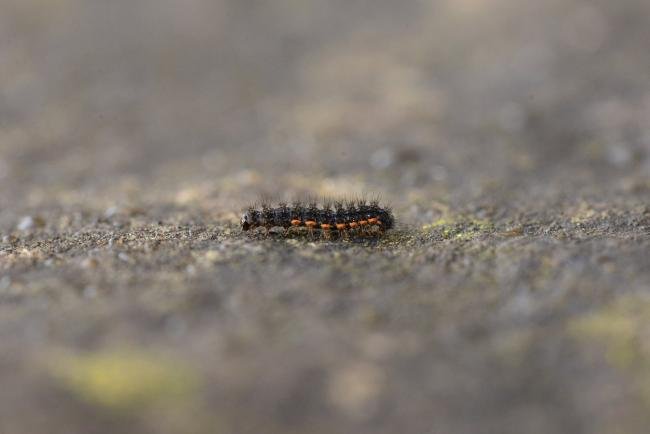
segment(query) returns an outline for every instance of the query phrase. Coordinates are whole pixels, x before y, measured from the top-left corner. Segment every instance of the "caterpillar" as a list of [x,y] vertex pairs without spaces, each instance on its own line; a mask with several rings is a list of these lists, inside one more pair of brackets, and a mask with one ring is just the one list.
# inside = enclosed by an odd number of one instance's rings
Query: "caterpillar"
[[277,207],[272,207],[267,204],[262,204],[260,208],[250,207],[241,215],[241,228],[243,232],[262,227],[268,230],[275,227],[282,227],[284,235],[294,231],[306,232],[313,237],[314,232],[319,232],[323,238],[328,238],[333,234],[337,234],[339,238],[351,236],[381,236],[385,231],[394,228],[395,221],[391,209],[380,205],[378,201],[355,200],[357,201],[343,201],[325,202],[320,206],[315,201],[305,204],[299,201],[295,201],[290,205],[286,203],[279,203]]

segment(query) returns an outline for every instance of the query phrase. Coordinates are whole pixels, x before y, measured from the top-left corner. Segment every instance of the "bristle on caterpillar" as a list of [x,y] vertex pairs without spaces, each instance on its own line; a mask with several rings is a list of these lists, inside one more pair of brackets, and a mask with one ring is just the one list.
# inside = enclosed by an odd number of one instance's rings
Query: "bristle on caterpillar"
[[395,223],[391,209],[385,206],[381,206],[378,201],[354,200],[356,201],[335,201],[318,204],[314,201],[307,203],[297,201],[290,204],[280,203],[274,207],[264,204],[258,207],[251,206],[241,215],[241,227],[243,232],[259,228],[264,228],[268,231],[272,228],[283,228],[283,234],[296,233],[305,233],[311,236],[318,232],[322,238],[330,238],[334,236],[341,238],[352,236],[381,236],[385,231],[393,228]]

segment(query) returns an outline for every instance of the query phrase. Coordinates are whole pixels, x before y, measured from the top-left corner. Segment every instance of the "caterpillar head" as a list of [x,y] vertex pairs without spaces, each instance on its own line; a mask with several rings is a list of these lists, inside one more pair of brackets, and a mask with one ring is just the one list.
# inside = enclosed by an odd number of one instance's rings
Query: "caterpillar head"
[[242,214],[240,221],[242,230],[244,231],[248,231],[254,223],[255,222],[255,218],[254,214],[252,210],[248,210]]

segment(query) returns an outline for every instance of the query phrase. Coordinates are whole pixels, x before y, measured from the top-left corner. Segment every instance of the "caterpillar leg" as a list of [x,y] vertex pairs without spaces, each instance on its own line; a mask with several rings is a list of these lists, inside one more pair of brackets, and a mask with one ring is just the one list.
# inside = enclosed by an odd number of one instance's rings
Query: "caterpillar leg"
[[338,239],[343,239],[345,233],[346,225],[345,223],[336,223],[335,226],[338,232]]
[[380,233],[379,234],[380,228],[380,223],[377,217],[370,217],[372,218],[368,218],[368,228],[370,233],[375,237],[379,237]]
[[386,228],[381,223],[378,219],[376,223],[375,222],[375,226],[377,229],[377,236],[379,237],[383,237],[386,232]]
[[329,240],[330,238],[331,232],[330,234],[331,225],[326,223],[322,223],[320,226],[321,234],[321,239],[325,239]]
[[306,228],[307,226],[309,237],[313,240],[314,238],[314,229],[317,225],[316,221],[312,220],[307,220],[305,223]]
[[359,232],[361,236],[367,236],[369,233],[369,225],[367,220],[360,220],[359,223]]

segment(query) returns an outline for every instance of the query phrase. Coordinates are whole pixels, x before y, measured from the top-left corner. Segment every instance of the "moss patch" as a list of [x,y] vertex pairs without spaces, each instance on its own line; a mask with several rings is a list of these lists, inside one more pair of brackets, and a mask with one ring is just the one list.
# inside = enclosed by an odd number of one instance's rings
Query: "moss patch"
[[645,404],[650,410],[650,298],[646,297],[630,296],[622,299],[603,309],[574,320],[569,323],[569,333],[580,340],[602,346],[607,360],[612,366],[634,376],[636,381],[634,383],[638,388]]
[[426,233],[438,234],[444,239],[451,239],[459,241],[464,241],[471,240],[494,231],[494,225],[490,220],[476,218],[472,216],[460,215],[449,215],[422,226],[422,230]]
[[139,409],[153,404],[176,403],[191,397],[196,391],[199,382],[195,374],[184,365],[160,359],[151,354],[128,351],[117,351],[78,355],[68,355],[56,357],[56,362],[52,364],[52,373],[64,387],[83,400],[112,410],[127,411]]

